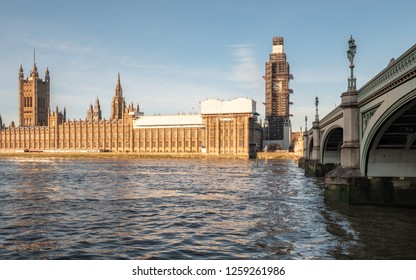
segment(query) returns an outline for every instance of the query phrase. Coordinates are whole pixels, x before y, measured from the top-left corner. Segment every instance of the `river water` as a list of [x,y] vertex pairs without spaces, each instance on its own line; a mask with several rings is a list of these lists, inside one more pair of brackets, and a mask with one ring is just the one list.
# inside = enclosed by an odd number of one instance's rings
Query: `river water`
[[416,210],[362,206],[330,205],[323,202],[323,182],[318,179],[305,177],[302,170],[290,161],[257,162],[248,160],[178,159],[47,159],[0,159],[0,259],[416,259]]

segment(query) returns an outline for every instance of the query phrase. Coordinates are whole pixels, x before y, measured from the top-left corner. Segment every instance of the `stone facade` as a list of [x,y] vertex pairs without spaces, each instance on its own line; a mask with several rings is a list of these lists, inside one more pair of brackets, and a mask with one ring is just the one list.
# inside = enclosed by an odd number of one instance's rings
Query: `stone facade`
[[82,121],[72,121],[58,122],[60,112],[53,112],[50,117],[50,121],[48,126],[6,128],[0,131],[0,150],[4,152],[35,151],[65,152],[78,151],[112,151],[125,152],[132,151],[132,120],[126,119],[122,120]]
[[259,127],[256,127],[256,124],[251,116],[246,114],[227,114],[225,115],[205,115],[203,116],[206,127],[206,136],[205,140],[206,146],[206,151],[208,154],[229,155],[253,155],[258,149],[261,142],[261,132]]
[[48,67],[45,72],[45,80],[42,80],[39,75],[35,61],[33,68],[28,78],[24,79],[23,68],[21,64],[19,71],[18,84],[18,126],[23,126],[27,127],[34,126],[45,126],[48,122],[48,112],[50,101],[50,77]]
[[299,132],[293,132],[292,135],[293,150],[294,154],[299,155],[297,156],[303,157],[304,151],[304,133],[301,128]]
[[199,153],[209,155],[221,155],[254,156],[256,151],[260,148],[260,144],[262,140],[262,130],[260,124],[256,121],[255,110],[255,103],[252,99],[241,98],[228,101],[213,100],[212,99],[201,102],[201,114],[195,115],[179,115],[139,116],[134,122],[134,126],[135,134],[138,140],[138,152],[150,153]]
[[[127,106],[123,95],[119,73],[111,106],[111,115],[109,121],[102,118],[100,103],[97,96],[94,107],[90,104],[85,120],[66,120],[66,109],[62,112],[57,108],[51,112],[50,107],[49,83],[50,79],[48,69],[45,82],[38,78],[36,64],[28,79],[24,80],[22,66],[19,72],[19,126],[4,126],[0,119],[0,152],[27,152],[31,151],[46,152],[126,152],[160,154],[179,153],[219,155],[253,156],[260,147],[262,139],[262,130],[255,113],[255,103],[252,99],[241,98],[228,101],[209,100],[201,102],[201,115],[145,116],[139,110],[139,106],[132,103]],[[46,119],[43,110],[46,106]],[[40,99],[34,104],[35,98]]]

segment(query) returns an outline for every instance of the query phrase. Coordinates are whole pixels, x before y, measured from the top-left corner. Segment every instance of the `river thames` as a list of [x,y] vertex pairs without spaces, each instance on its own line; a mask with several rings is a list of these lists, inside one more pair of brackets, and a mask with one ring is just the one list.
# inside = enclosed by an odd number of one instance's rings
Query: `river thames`
[[323,199],[323,179],[305,177],[302,170],[293,161],[260,161],[258,167],[255,161],[232,159],[125,159],[8,158],[0,160],[0,259],[416,259],[416,209],[408,209],[339,205],[327,205]]

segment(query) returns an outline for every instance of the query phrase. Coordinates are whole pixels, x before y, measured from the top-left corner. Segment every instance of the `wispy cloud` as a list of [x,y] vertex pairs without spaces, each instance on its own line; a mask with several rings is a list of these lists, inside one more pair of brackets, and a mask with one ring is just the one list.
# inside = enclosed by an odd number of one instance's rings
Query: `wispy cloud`
[[262,84],[262,75],[258,67],[251,45],[247,44],[238,44],[229,46],[233,51],[233,55],[235,63],[230,74],[228,78],[233,81],[238,82],[241,88],[254,89],[258,89]]
[[97,51],[91,46],[87,45],[83,45],[70,41],[66,41],[50,39],[44,41],[36,42],[35,48],[36,47],[42,49],[53,50],[61,52],[69,53],[69,54],[73,53],[80,54],[89,54],[94,51]]

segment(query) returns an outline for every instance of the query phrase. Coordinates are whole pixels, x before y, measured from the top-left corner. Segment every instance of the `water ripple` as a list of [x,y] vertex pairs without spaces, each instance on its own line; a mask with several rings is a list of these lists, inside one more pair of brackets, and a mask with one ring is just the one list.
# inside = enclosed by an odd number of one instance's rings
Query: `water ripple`
[[0,259],[321,259],[344,258],[414,258],[415,244],[414,228],[416,217],[415,210],[354,207],[326,205],[323,201],[323,190],[318,179],[303,177],[303,170],[297,168],[293,162],[279,161],[260,162],[258,168],[255,162],[242,160],[169,159],[124,160],[91,159],[0,159]]

